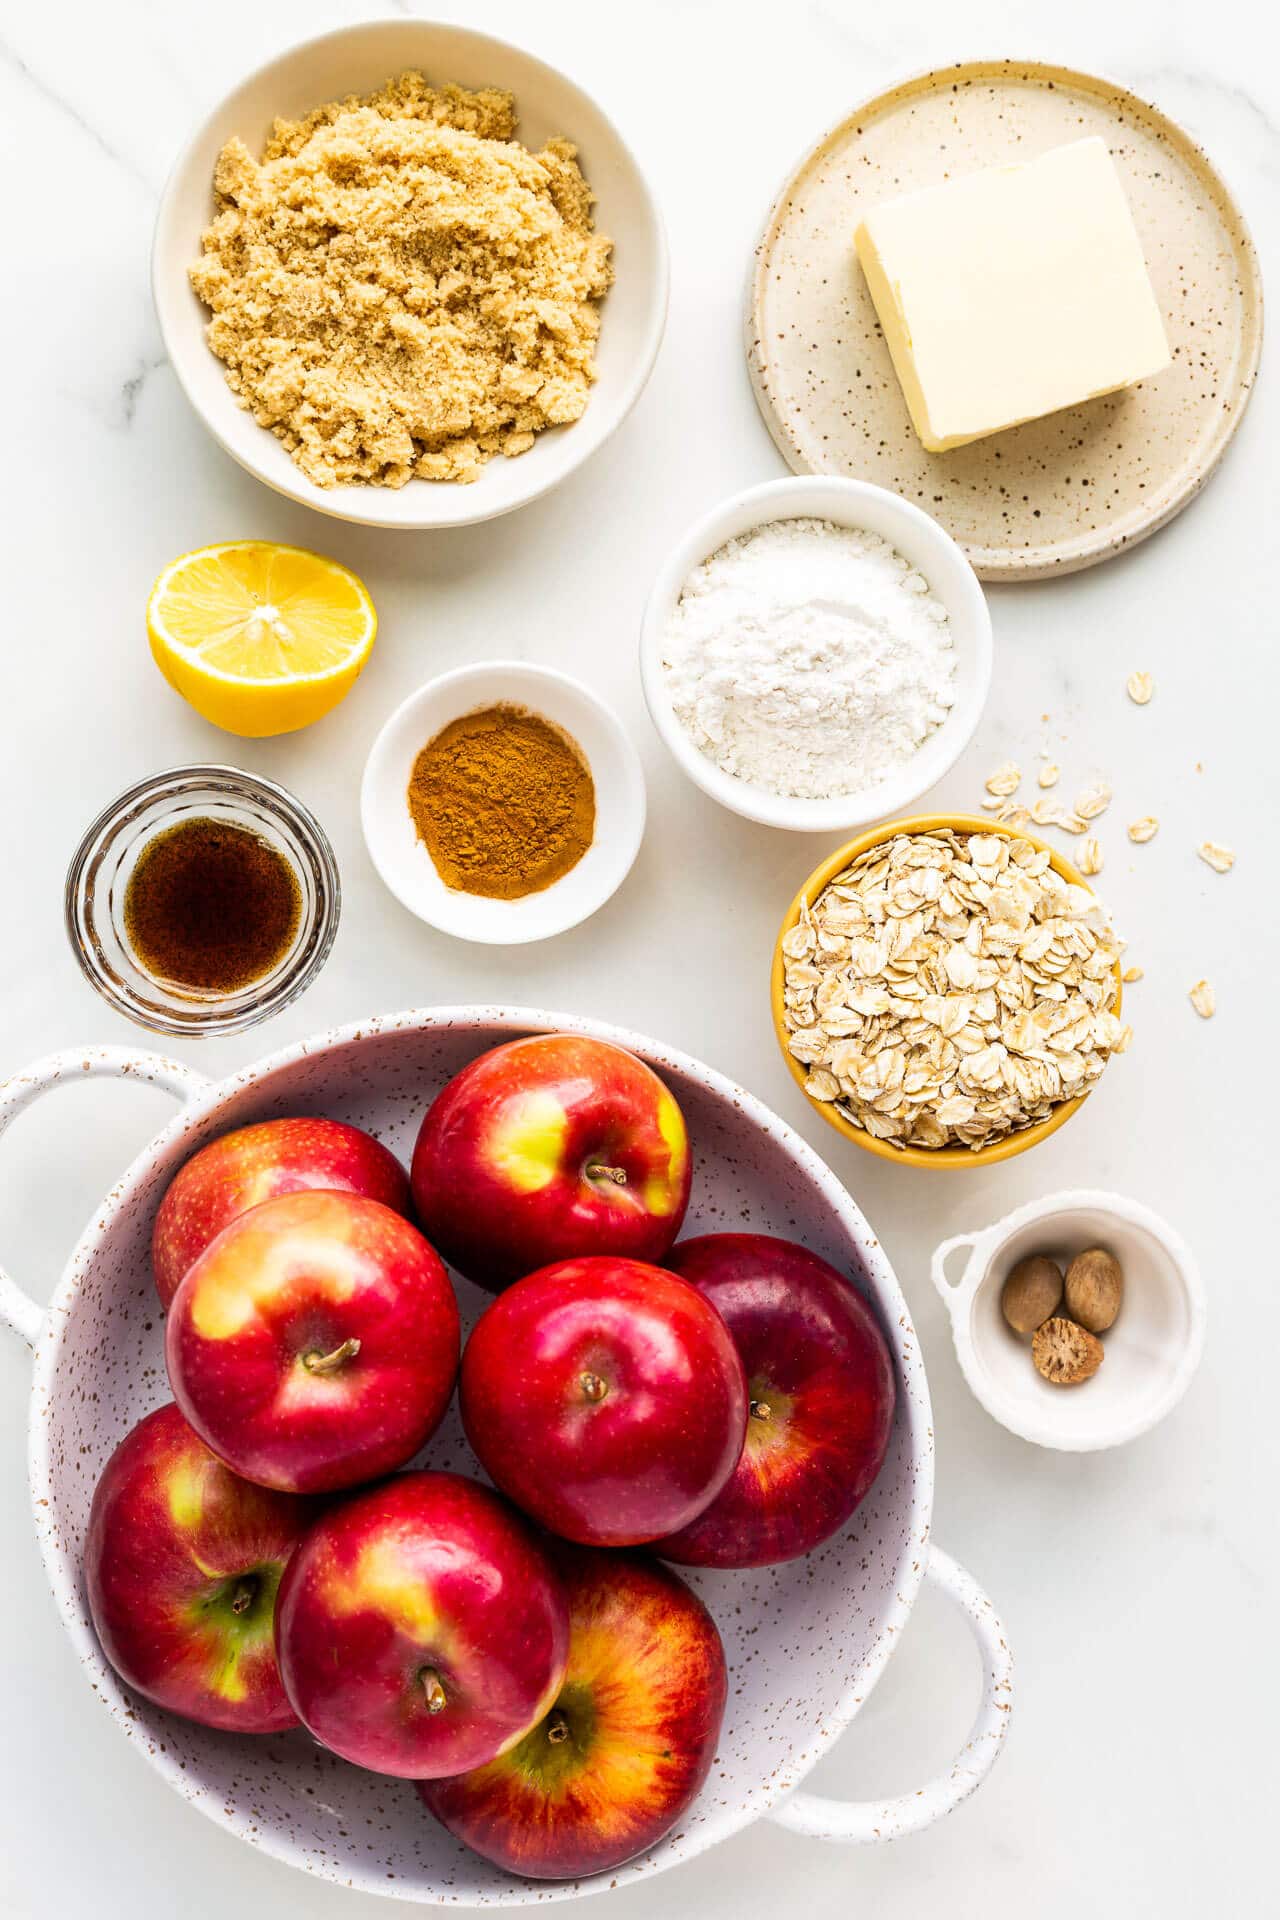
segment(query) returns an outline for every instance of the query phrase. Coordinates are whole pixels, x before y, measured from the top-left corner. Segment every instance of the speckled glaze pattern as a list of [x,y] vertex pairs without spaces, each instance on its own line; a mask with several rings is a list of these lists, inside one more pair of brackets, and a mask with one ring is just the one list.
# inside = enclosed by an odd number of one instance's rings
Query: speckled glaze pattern
[[[948,529],[984,580],[1046,577],[1094,564],[1150,535],[1189,502],[1221,458],[1245,410],[1257,370],[1262,334],[1262,290],[1257,257],[1241,211],[1208,158],[1180,126],[1120,85],[1049,63],[969,61],[914,77],[864,103],[798,165],[774,204],[756,254],[748,301],[747,346],[752,381],[768,428],[794,472],[846,475],[875,482],[922,506]],[[1094,134],[1104,137],[1122,176],[1169,337],[1174,363],[1152,380],[943,454],[927,453],[915,435],[852,241],[860,210],[898,194]]]
[[[35,1346],[29,1465],[36,1526],[55,1598],[94,1691],[130,1740],[189,1802],[250,1843],[335,1883],[425,1903],[483,1906],[548,1902],[622,1885],[688,1858],[771,1810],[793,1828],[844,1840],[889,1839],[949,1810],[984,1777],[1008,1725],[1010,1667],[1002,1630],[984,1596],[946,1557],[928,1550],[934,1471],[932,1423],[925,1373],[907,1307],[881,1246],[849,1195],[808,1146],[750,1095],[688,1057],[606,1024],[522,1009],[470,1007],[404,1012],[305,1041],[215,1085],[160,1057],[102,1048],[53,1056],[0,1087],[0,1130],[29,1101],[80,1073],[136,1076],[167,1086],[185,1105],[134,1163],[85,1229],[46,1315],[4,1275],[0,1314]],[[749,1230],[795,1237],[854,1277],[874,1304],[893,1352],[899,1387],[894,1433],[882,1474],[845,1531],[803,1561],[748,1573],[692,1576],[722,1630],[732,1674],[721,1747],[706,1787],[676,1834],[611,1876],[550,1886],[510,1878],[469,1853],[423,1815],[410,1784],[363,1774],[315,1745],[303,1732],[241,1740],[196,1727],[131,1696],[101,1659],[86,1610],[79,1563],[93,1486],[113,1447],[136,1419],[169,1396],[148,1249],[153,1214],[168,1181],[192,1152],[228,1128],[291,1113],[321,1113],[366,1128],[407,1161],[424,1107],[448,1077],[484,1048],[516,1033],[552,1029],[586,1033],[633,1048],[669,1081],[688,1118],[696,1155],[689,1231]],[[927,1569],[967,1611],[985,1655],[986,1683],[979,1722],[950,1776],[883,1805],[848,1807],[793,1790],[866,1700],[900,1635]],[[475,1472],[454,1410],[421,1458],[428,1464]],[[468,1325],[489,1298],[460,1280],[458,1293]]]

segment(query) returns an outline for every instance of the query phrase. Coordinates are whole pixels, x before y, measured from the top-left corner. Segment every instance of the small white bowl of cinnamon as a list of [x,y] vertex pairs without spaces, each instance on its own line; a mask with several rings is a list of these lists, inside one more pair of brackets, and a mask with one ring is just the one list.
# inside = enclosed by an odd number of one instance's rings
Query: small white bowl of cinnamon
[[643,836],[646,808],[643,774],[636,750],[614,715],[581,683],[552,669],[507,660],[454,670],[420,687],[389,717],[368,755],[361,790],[362,827],[369,853],[383,881],[410,912],[441,931],[484,944],[514,945],[549,937],[579,924],[610,899],[630,870]]

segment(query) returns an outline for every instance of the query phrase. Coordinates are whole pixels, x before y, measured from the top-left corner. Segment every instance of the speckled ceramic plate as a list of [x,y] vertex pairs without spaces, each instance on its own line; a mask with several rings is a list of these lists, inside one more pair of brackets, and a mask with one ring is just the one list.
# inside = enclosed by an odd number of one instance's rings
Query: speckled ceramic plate
[[[874,1843],[928,1825],[980,1785],[1001,1747],[1010,1717],[1010,1661],[999,1620],[975,1582],[929,1541],[934,1466],[932,1421],[925,1375],[908,1308],[882,1249],[848,1192],[805,1143],[747,1093],[687,1056],[605,1024],[524,1008],[422,1009],[315,1036],[217,1084],[157,1055],[93,1047],[50,1057],[0,1085],[0,1131],[32,1101],[88,1074],[145,1080],[171,1091],[184,1107],[118,1182],[86,1228],[47,1314],[0,1268],[0,1318],[35,1347],[29,1462],[33,1508],[45,1563],[62,1618],[95,1693],[129,1740],[187,1801],[248,1842],[329,1881],[410,1901],[463,1907],[520,1905],[597,1892],[667,1869],[766,1814],[797,1831],[824,1838]],[[360,1772],[301,1732],[235,1739],[170,1715],[127,1690],[101,1657],[86,1606],[80,1564],[92,1490],[113,1448],[137,1419],[169,1396],[148,1246],[156,1204],[175,1171],[192,1152],[226,1129],[286,1113],[320,1112],[367,1128],[407,1160],[425,1107],[452,1074],[482,1050],[524,1031],[562,1028],[634,1048],[668,1080],[684,1109],[695,1150],[689,1230],[755,1230],[799,1238],[853,1276],[875,1308],[893,1355],[899,1390],[891,1446],[877,1481],[846,1528],[803,1560],[745,1573],[690,1572],[721,1626],[732,1677],[729,1706],[712,1775],[673,1833],[611,1874],[549,1884],[512,1878],[468,1851],[426,1815],[410,1783]],[[950,1768],[917,1789],[878,1800],[842,1803],[795,1788],[863,1705],[896,1644],[926,1578],[965,1614],[983,1653],[984,1695],[971,1734]],[[454,1407],[422,1463],[475,1471]],[[459,1300],[468,1325],[487,1298],[459,1280]]]
[[[750,373],[766,423],[792,470],[854,476],[893,489],[927,509],[954,535],[983,579],[1037,578],[1089,566],[1141,540],[1174,516],[1197,492],[1224,452],[1244,412],[1256,372],[1262,337],[1262,291],[1257,257],[1241,211],[1204,153],[1177,124],[1118,84],[1036,61],[973,61],[919,75],[868,101],[826,137],[789,178],[770,213],[752,275],[747,331]],[[852,244],[860,209],[900,193],[1094,134],[1106,139],[1125,184],[1174,354],[1173,365],[1150,381],[940,455],[927,452],[917,440]]]

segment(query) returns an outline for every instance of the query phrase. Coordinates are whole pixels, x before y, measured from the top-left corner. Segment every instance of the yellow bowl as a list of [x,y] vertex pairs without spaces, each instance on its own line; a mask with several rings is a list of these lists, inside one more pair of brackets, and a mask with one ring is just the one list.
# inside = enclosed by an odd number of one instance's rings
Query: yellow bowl
[[[1051,867],[1068,882],[1091,891],[1087,882],[1065,858],[1037,836],[974,815],[937,814],[898,819],[870,830],[841,847],[814,870],[792,900],[780,928],[774,952],[771,979],[771,1000],[775,1031],[786,1065],[803,1092],[808,1070],[790,1054],[783,1007],[784,975],[783,936],[798,923],[804,902],[812,902],[832,880],[868,850],[901,834],[918,834],[949,830],[959,833],[997,834],[1026,840],[1049,855]],[[873,1137],[841,1116],[830,1103],[820,1102],[805,1094],[812,1107],[837,1131],[863,1149],[895,1164],[946,1169],[988,1166],[1011,1158],[1046,1139],[1077,1112],[1089,1095],[1081,1095],[1060,1104],[1048,1118],[977,1149],[956,1146],[936,1149],[897,1146]],[[1121,974],[1117,964],[1115,1012],[1120,1012],[1122,997]]]

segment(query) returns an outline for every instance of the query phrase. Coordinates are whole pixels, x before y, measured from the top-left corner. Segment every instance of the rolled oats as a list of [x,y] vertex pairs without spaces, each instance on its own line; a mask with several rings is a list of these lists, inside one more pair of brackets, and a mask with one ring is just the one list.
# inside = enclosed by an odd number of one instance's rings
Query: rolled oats
[[1158,833],[1159,822],[1155,816],[1143,816],[1129,824],[1127,830],[1128,838],[1136,844],[1146,844]]
[[1059,803],[1043,795],[1034,804],[1031,813],[1032,822],[1038,826],[1055,826],[1073,835],[1078,835],[1084,831],[1089,819],[1075,809],[1065,808]]
[[1121,976],[1123,983],[1132,984],[1144,978],[1144,969],[1140,966],[1133,964],[1124,969]]
[[1104,864],[1104,856],[1099,840],[1094,837],[1086,837],[1080,841],[1076,855],[1076,863],[1084,876],[1092,876],[1101,872]]
[[987,794],[999,799],[1007,798],[1017,791],[1022,776],[1020,767],[1015,762],[1004,762],[985,782]]
[[1136,670],[1127,677],[1126,690],[1130,699],[1137,705],[1147,705],[1151,699],[1154,691],[1153,677],[1149,672]]
[[1194,985],[1189,994],[1192,1006],[1200,1017],[1207,1020],[1213,1016],[1216,1010],[1216,994],[1210,983],[1206,979],[1202,979]]
[[1233,867],[1236,857],[1234,850],[1222,844],[1206,841],[1199,845],[1197,850],[1199,857],[1219,873],[1226,873]]
[[1112,797],[1112,789],[1106,781],[1099,781],[1082,795],[1076,802],[1075,813],[1086,822],[1093,820],[1102,814],[1109,805]]
[[1114,1013],[1120,944],[1101,905],[1087,888],[1066,883],[1032,842],[1014,834],[906,834],[871,849],[803,908],[799,924],[783,938],[784,1012],[790,1055],[807,1068],[806,1091],[873,1137],[902,1147],[981,1146],[1047,1118],[1058,1104],[1091,1089],[1112,1054],[1124,1051],[1131,1034]]
[[1040,769],[1038,776],[1038,784],[1043,789],[1048,789],[1054,786],[1060,778],[1061,769],[1054,761],[1046,761]]

